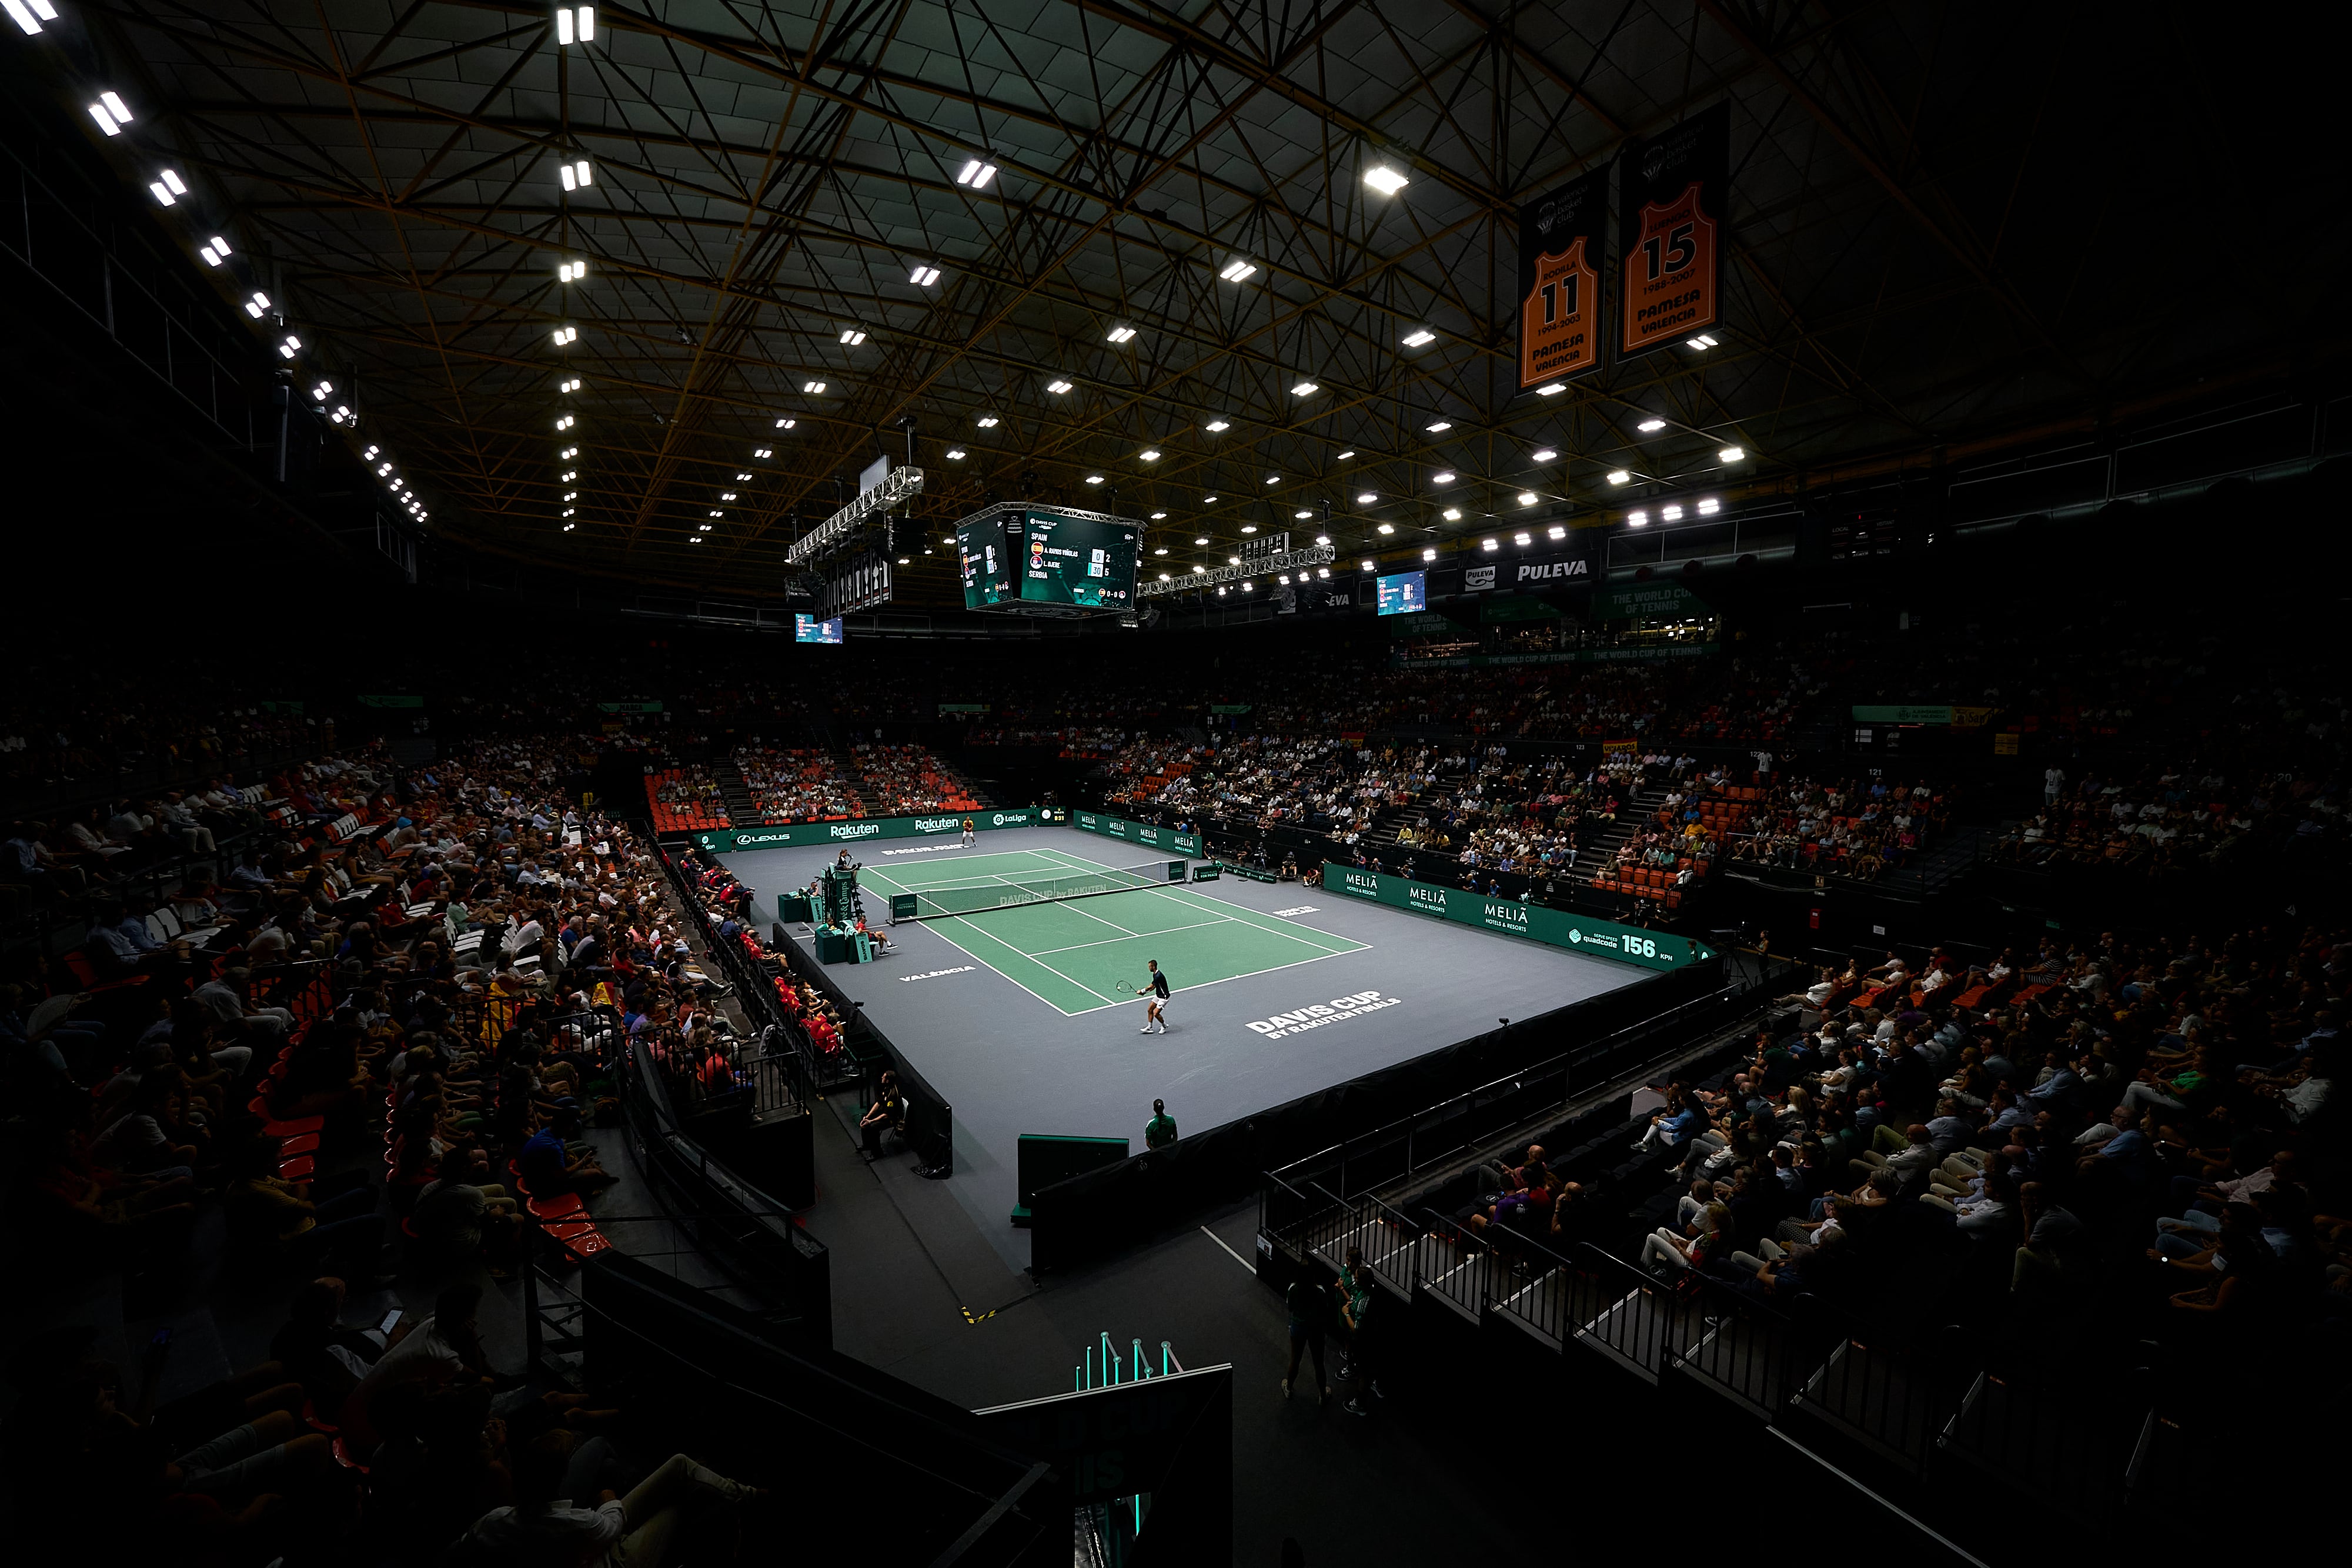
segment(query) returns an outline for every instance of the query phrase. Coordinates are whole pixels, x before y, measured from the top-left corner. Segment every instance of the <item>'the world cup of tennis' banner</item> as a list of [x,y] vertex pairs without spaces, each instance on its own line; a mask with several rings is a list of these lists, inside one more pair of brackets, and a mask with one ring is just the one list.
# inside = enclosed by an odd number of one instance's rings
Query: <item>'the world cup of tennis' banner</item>
[[1167,849],[1196,857],[1202,852],[1201,840],[1195,835],[1177,832],[1171,829],[1136,822],[1096,812],[1076,810],[1069,813],[1068,823],[1079,830],[1157,849]]
[[1620,357],[1641,354],[1691,337],[1721,321],[1721,267],[1728,182],[1728,104],[1722,104],[1630,149],[1624,156],[1620,195],[1621,304]]
[[844,820],[696,832],[691,836],[698,847],[717,853],[831,843],[849,844],[870,839],[886,839],[959,833],[967,817],[981,830],[1036,826],[1043,821],[1043,813],[1032,807],[1013,810],[987,810],[898,818]]
[[1682,936],[1598,920],[1580,915],[1327,862],[1323,873],[1324,890],[1578,952],[1657,970],[1680,970],[1717,956],[1707,945]]
[[1519,258],[1519,355],[1522,389],[1544,385],[1591,370],[1600,361],[1601,272],[1605,239],[1609,170],[1606,165],[1521,209]]

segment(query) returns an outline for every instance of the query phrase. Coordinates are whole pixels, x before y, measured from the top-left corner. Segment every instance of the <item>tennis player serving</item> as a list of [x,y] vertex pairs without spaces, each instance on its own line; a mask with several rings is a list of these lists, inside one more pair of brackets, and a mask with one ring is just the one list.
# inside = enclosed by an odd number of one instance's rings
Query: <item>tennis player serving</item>
[[1148,962],[1149,977],[1138,990],[1149,998],[1146,1023],[1139,1032],[1146,1034],[1169,1032],[1164,1020],[1164,1008],[1171,990],[1168,979],[1154,959]]

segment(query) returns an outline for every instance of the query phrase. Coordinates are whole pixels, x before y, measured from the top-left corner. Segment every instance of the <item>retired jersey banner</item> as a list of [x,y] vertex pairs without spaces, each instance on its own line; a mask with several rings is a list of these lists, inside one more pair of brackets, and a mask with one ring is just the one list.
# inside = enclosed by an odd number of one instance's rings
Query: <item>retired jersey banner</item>
[[1521,389],[1549,383],[1592,369],[1600,361],[1601,269],[1605,241],[1609,169],[1605,166],[1521,209],[1519,280],[1522,301],[1518,323]]
[[1620,193],[1621,282],[1620,356],[1638,355],[1697,334],[1721,320],[1721,266],[1728,181],[1728,104],[1723,104],[1634,147],[1626,153]]

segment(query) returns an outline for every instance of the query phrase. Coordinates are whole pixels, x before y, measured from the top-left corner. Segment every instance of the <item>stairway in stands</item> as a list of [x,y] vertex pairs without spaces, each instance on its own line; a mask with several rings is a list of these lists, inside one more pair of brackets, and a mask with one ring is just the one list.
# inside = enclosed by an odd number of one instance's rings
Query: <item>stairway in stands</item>
[[709,767],[731,823],[738,829],[760,824],[765,819],[754,803],[742,772],[730,756],[713,758]]

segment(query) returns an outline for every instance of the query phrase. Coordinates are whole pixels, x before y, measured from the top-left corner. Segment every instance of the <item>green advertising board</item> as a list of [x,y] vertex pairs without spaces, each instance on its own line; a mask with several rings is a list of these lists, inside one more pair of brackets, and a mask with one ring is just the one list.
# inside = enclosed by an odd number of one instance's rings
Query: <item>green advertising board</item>
[[1676,581],[1650,581],[1616,584],[1600,589],[1595,594],[1591,612],[1597,621],[1705,618],[1714,612],[1703,597]]
[[1580,953],[1655,970],[1677,970],[1715,956],[1714,950],[1693,938],[1594,919],[1575,914],[1421,882],[1327,862],[1323,871],[1323,887],[1328,892],[1508,935]]
[[868,840],[937,836],[960,832],[967,816],[982,831],[1041,825],[1046,814],[1034,808],[990,810],[912,817],[824,821],[777,826],[695,832],[692,836],[698,847],[719,853],[752,850],[854,842]]
[[1487,655],[1479,654],[1415,659],[1400,651],[1391,654],[1391,663],[1399,668],[1483,668],[1524,665],[1642,663],[1710,656],[1720,651],[1719,643],[1657,644],[1580,649],[1549,653]]
[[1069,824],[1083,831],[1157,849],[1171,849],[1188,855],[1198,856],[1203,852],[1198,835],[1179,833],[1171,829],[1131,821],[1095,812],[1077,810],[1069,813]]

